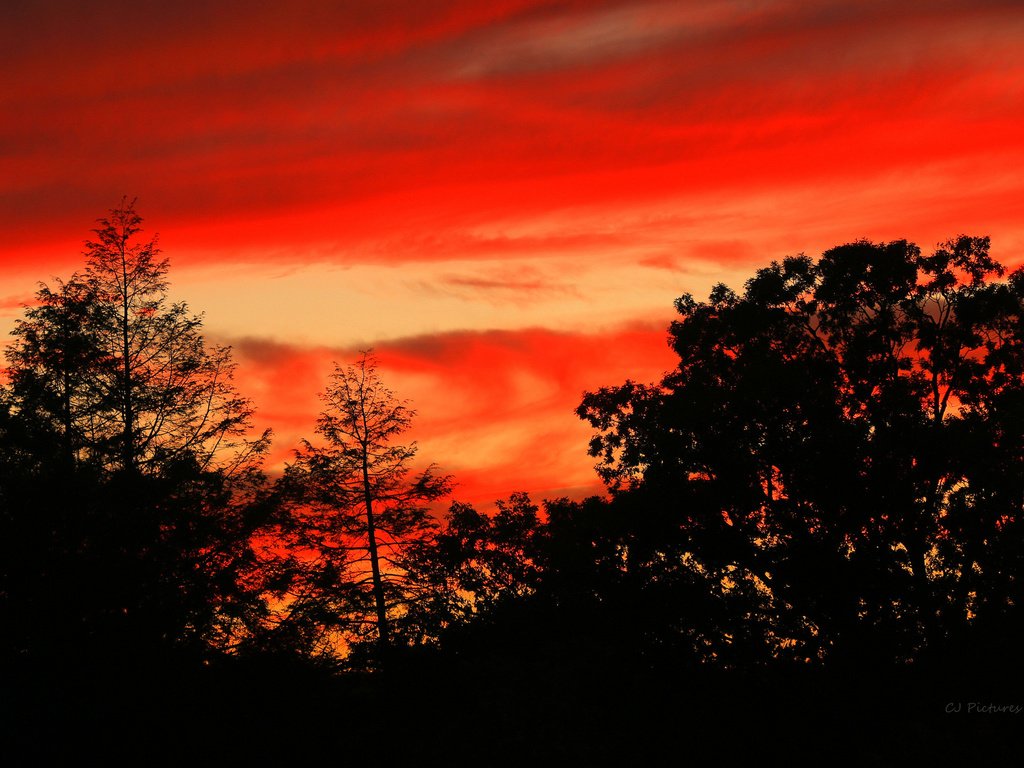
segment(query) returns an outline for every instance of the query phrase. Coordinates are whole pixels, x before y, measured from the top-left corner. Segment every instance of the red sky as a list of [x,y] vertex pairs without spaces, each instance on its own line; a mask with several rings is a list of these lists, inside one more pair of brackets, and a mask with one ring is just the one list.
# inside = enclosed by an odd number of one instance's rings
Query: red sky
[[0,233],[0,326],[8,329],[38,281],[66,275],[81,265],[81,244],[94,220],[128,193],[172,260],[173,294],[205,314],[208,336],[235,345],[240,388],[256,402],[259,423],[276,429],[276,463],[311,429],[331,361],[350,362],[359,348],[376,347],[386,383],[415,406],[421,457],[456,475],[458,498],[483,502],[521,489],[546,497],[598,490],[586,448],[588,430],[572,415],[583,391],[626,379],[653,380],[673,363],[664,339],[673,299],[686,290],[702,295],[718,280],[739,286],[756,267],[789,254],[811,253],[858,238],[914,240],[926,248],[959,233],[992,236],[994,255],[1011,265],[1023,260],[1024,6],[1018,0],[688,1],[379,0],[187,3],[8,0],[0,30]]

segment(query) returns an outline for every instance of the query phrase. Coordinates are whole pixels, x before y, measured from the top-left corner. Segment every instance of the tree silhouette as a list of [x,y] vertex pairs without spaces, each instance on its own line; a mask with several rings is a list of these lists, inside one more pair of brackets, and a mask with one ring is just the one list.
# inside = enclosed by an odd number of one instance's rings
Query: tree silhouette
[[415,629],[417,643],[438,643],[454,630],[475,623],[492,621],[504,611],[516,609],[518,603],[528,602],[537,595],[544,569],[544,544],[545,528],[538,516],[539,507],[524,493],[515,493],[507,500],[495,501],[496,511],[493,515],[482,514],[471,505],[460,502],[453,503],[438,528],[408,547],[405,562],[409,577],[420,597],[411,607],[410,623]]
[[368,350],[351,366],[336,365],[328,386],[321,396],[325,406],[315,428],[323,443],[317,445],[304,440],[294,463],[287,468],[282,484],[292,514],[284,529],[291,542],[295,580],[289,583],[285,629],[306,623],[345,631],[356,641],[371,635],[380,654],[385,656],[413,598],[405,571],[405,549],[428,534],[433,525],[428,505],[449,492],[449,477],[438,475],[433,465],[413,475],[411,464],[417,452],[416,443],[398,444],[393,441],[409,429],[414,412],[381,383],[376,360]]
[[52,289],[44,285],[13,331],[14,341],[6,351],[9,381],[3,392],[6,419],[5,448],[17,457],[3,479],[9,502],[6,531],[21,548],[8,575],[34,607],[25,609],[24,623],[45,625],[57,646],[142,652],[152,645],[203,647],[229,643],[248,613],[259,609],[255,591],[242,587],[241,572],[251,567],[249,507],[262,480],[260,457],[268,442],[268,433],[250,440],[251,404],[234,390],[229,348],[208,346],[201,334],[202,318],[189,314],[186,304],[168,301],[168,260],[160,257],[154,241],[138,243],[141,219],[127,199],[96,228],[96,240],[86,243],[87,270]]
[[840,660],[908,660],[949,647],[981,631],[997,634],[1019,621],[1020,501],[1024,496],[1024,409],[1024,273],[1017,271],[1005,282],[992,282],[1005,270],[988,255],[989,239],[962,236],[942,245],[929,257],[907,241],[878,244],[862,241],[828,250],[817,263],[800,255],[757,271],[740,296],[719,284],[704,303],[685,295],[675,302],[681,317],[670,327],[670,341],[681,362],[657,385],[626,384],[587,394],[577,412],[598,430],[589,448],[611,489],[643,514],[667,521],[681,553],[712,588],[746,595],[746,619],[760,626],[767,655]]
[[91,423],[96,410],[96,397],[92,396],[96,370],[102,365],[102,356],[91,322],[91,314],[96,301],[90,286],[76,278],[66,282],[58,281],[56,291],[42,285],[36,295],[36,305],[26,309],[25,317],[16,321],[13,334],[18,341],[6,350],[11,405],[21,403],[20,419],[41,440],[46,433],[56,436],[60,444],[58,451],[65,465],[73,466],[83,459],[82,451],[90,438]]
[[236,394],[231,383],[233,368],[228,347],[209,347],[201,335],[202,317],[191,315],[184,303],[169,303],[167,297],[169,261],[161,256],[155,241],[137,242],[141,219],[127,199],[109,217],[100,219],[95,241],[87,241],[87,267],[83,280],[97,300],[92,305],[91,330],[108,364],[97,369],[94,384],[103,406],[98,424],[125,471],[142,471],[186,455],[205,467],[218,458],[234,462],[248,428],[252,411],[248,401]]
[[[591,664],[621,672],[668,660],[677,668],[711,660],[732,665],[741,663],[752,633],[740,597],[710,583],[697,571],[667,524],[638,507],[637,496],[622,495],[612,500],[593,497],[578,502],[563,498],[534,504],[526,493],[517,493],[496,502],[493,513],[480,512],[468,504],[455,502],[432,537],[415,544],[408,559],[408,571],[421,595],[409,618],[419,629],[421,641],[462,659],[481,656],[503,659],[502,664],[524,663],[552,671],[566,663],[582,667]],[[732,641],[725,646],[716,640],[727,631]]]

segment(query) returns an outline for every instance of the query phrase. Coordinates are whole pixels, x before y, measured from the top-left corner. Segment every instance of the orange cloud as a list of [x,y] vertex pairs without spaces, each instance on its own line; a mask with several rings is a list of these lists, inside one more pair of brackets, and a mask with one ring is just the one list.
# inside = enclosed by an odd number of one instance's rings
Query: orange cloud
[[[447,333],[382,342],[375,347],[384,381],[400,398],[408,398],[417,413],[410,438],[419,441],[421,461],[438,463],[458,481],[457,498],[487,502],[518,490],[528,490],[540,496],[568,493],[579,496],[601,489],[586,451],[590,431],[573,413],[584,391],[619,383],[625,379],[655,380],[674,364],[664,327],[637,326],[590,334],[557,332],[543,329]],[[312,438],[315,420],[321,406],[316,395],[324,388],[334,360],[343,365],[353,362],[359,351],[345,348],[303,348],[251,338],[234,340],[240,389],[258,403],[258,422],[272,426],[276,434],[272,463],[287,460],[299,437]]]

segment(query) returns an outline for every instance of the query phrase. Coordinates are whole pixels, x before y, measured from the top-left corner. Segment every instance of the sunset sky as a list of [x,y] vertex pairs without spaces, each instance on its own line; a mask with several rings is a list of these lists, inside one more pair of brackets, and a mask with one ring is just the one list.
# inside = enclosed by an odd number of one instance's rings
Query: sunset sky
[[737,286],[767,261],[859,239],[911,239],[925,248],[960,233],[991,236],[994,256],[1013,266],[1024,260],[1024,4],[1017,0],[690,1],[376,0],[253,2],[6,0],[0,13],[0,328],[5,334],[40,282],[82,267],[82,244],[95,220],[128,194],[171,261],[172,295],[204,315],[208,338],[234,346],[239,388],[257,406],[257,424],[275,430],[274,467],[284,461],[300,436],[310,436],[332,360],[352,363],[359,348],[375,347],[386,383],[416,408],[420,458],[456,475],[456,498],[482,503],[524,489],[539,498],[593,493],[600,487],[586,451],[589,429],[572,414],[583,391],[625,380],[654,381],[674,362],[665,341],[673,299],[687,290],[702,297],[719,280]]

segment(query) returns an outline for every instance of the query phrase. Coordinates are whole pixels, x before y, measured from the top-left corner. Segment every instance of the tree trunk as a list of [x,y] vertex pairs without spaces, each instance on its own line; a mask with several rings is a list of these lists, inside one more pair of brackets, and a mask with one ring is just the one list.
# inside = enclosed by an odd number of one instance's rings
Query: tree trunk
[[125,237],[121,236],[120,251],[122,274],[122,314],[121,318],[123,369],[123,407],[122,462],[124,471],[131,473],[135,470],[134,433],[134,412],[132,400],[131,379],[129,312],[129,289],[125,248]]
[[383,656],[390,644],[390,639],[382,577],[381,576],[373,512],[371,487],[369,478],[368,461],[365,445],[362,460],[364,499],[366,512],[368,545],[371,565],[378,630],[378,645]]

